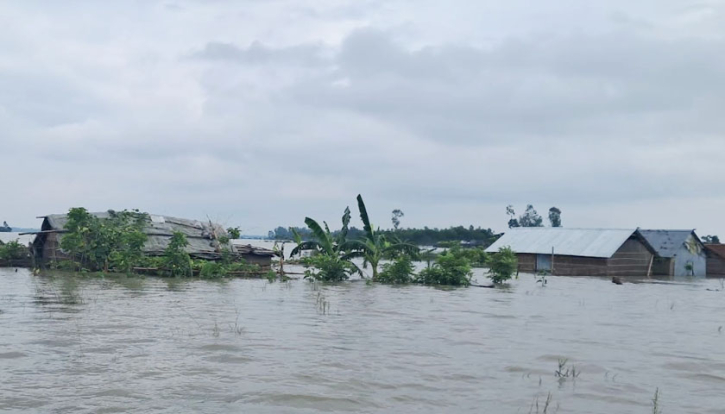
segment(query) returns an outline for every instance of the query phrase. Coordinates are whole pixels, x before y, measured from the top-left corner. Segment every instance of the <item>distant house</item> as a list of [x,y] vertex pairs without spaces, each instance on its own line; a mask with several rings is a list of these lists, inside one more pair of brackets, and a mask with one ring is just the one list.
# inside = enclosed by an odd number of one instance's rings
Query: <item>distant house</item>
[[[163,255],[174,232],[181,232],[187,237],[188,245],[185,250],[193,259],[220,260],[222,256],[219,238],[228,236],[226,231],[220,224],[156,215],[149,215],[149,219],[143,230],[148,237],[143,250],[146,255],[153,256]],[[31,252],[38,265],[50,261],[66,259],[67,255],[60,247],[66,224],[68,220],[67,215],[49,215],[44,217],[40,232],[35,232],[35,238],[31,247]],[[243,258],[249,263],[258,264],[264,267],[271,266],[271,260],[276,254],[271,250],[247,245],[241,246],[234,243],[229,243],[230,249],[233,255]],[[110,214],[106,212],[92,214],[101,219],[107,219]]]
[[725,244],[706,244],[705,248],[707,256],[707,269],[706,273],[707,277],[725,278]]
[[650,273],[655,254],[654,250],[636,229],[595,229],[545,228],[515,228],[507,232],[485,251],[490,253],[498,251],[501,247],[508,246],[516,253],[519,261],[519,271],[530,273],[547,272],[555,275],[572,276],[646,276]]
[[700,240],[694,230],[647,230],[639,229],[640,233],[655,250],[657,254],[653,266],[653,275],[657,276],[680,277],[707,277],[707,258],[704,244]]

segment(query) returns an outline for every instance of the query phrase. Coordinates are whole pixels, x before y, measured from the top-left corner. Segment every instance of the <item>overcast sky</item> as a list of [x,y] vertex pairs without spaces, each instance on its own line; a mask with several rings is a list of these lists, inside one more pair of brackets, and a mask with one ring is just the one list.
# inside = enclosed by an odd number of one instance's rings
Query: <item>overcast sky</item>
[[403,227],[467,225],[506,229],[505,205],[513,204],[521,214],[529,202],[543,215],[554,204],[562,210],[564,227],[603,227],[696,228],[700,234],[725,233],[725,3],[720,0],[610,0],[602,3],[577,0],[385,0],[219,0],[39,1],[0,1],[0,185],[0,218],[16,226],[38,226],[35,217],[82,205],[93,211],[128,208],[241,226],[246,234],[264,234],[274,226],[302,225],[306,215],[338,225],[342,210],[362,192],[375,224],[389,228],[392,208],[404,210]]

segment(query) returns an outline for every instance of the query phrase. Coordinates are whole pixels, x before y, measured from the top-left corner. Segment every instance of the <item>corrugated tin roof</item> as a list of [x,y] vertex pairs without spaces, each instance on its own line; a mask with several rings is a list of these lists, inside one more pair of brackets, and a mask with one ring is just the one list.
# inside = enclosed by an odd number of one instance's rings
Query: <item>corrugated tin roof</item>
[[713,254],[718,256],[723,259],[725,259],[725,244],[706,244],[705,246],[707,251]]
[[655,250],[660,257],[669,258],[673,257],[688,239],[690,235],[694,233],[694,230],[646,230],[640,229],[639,231],[642,235]]
[[584,229],[562,228],[516,228],[510,230],[485,251],[490,252],[496,252],[502,247],[509,246],[515,253],[542,254],[551,254],[553,247],[555,255],[560,255],[601,258],[609,258],[635,233],[637,229]]

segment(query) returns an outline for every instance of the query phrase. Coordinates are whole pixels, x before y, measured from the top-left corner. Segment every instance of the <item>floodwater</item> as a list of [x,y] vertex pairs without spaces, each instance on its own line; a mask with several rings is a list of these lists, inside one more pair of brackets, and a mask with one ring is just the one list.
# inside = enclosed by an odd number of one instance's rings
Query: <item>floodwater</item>
[[[354,282],[325,286],[299,280],[285,283],[241,279],[227,282],[189,281],[154,278],[104,278],[76,276],[35,276],[25,270],[0,269],[0,412],[106,413],[115,412],[187,413],[340,413],[526,413],[543,411],[544,401],[551,392],[550,413],[653,413],[652,398],[659,388],[659,405],[663,413],[725,413],[725,293],[716,279],[679,284],[626,284],[619,287],[604,279],[549,277],[546,288],[536,283],[533,275],[524,275],[507,288],[491,289],[475,288],[444,290],[419,286],[395,287]],[[577,378],[556,378],[558,359],[568,359],[567,366],[576,368]]]

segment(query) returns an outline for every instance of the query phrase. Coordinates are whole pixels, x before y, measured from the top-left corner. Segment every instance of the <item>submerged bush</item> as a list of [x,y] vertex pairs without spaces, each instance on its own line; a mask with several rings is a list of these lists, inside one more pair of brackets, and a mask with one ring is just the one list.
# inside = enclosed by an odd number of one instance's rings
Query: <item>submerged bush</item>
[[381,272],[378,275],[377,282],[388,284],[405,284],[413,282],[414,268],[411,257],[406,254],[402,254],[390,263],[383,264]]
[[207,261],[200,265],[199,277],[208,279],[215,278],[223,278],[228,276],[228,271],[223,264],[211,261]]
[[86,268],[92,270],[107,270],[111,267],[127,272],[139,264],[143,255],[143,247],[147,239],[146,234],[142,231],[149,215],[135,211],[126,211],[116,212],[112,210],[108,211],[108,218],[103,220],[90,213],[84,208],[71,208],[67,216],[67,221],[64,228],[66,232],[61,241],[61,248],[68,253],[72,261],[78,262],[80,268]]
[[174,276],[192,276],[191,258],[184,248],[189,245],[185,235],[180,232],[174,232],[170,240],[169,244],[165,250],[162,260],[162,265],[169,275]]
[[416,283],[431,285],[469,286],[471,282],[471,264],[469,259],[464,255],[449,251],[437,256],[434,264],[428,268],[423,270],[415,279]]
[[493,283],[498,284],[511,279],[518,269],[518,260],[516,254],[512,251],[510,247],[506,246],[500,249],[499,252],[493,254],[488,257],[487,263],[489,267],[489,277]]
[[4,244],[0,242],[0,260],[4,260],[10,262],[27,258],[29,254],[28,248],[19,243],[17,240]]
[[359,271],[356,265],[338,256],[323,254],[318,254],[311,257],[301,259],[306,269],[304,278],[325,282],[337,282],[347,280],[351,274]]

